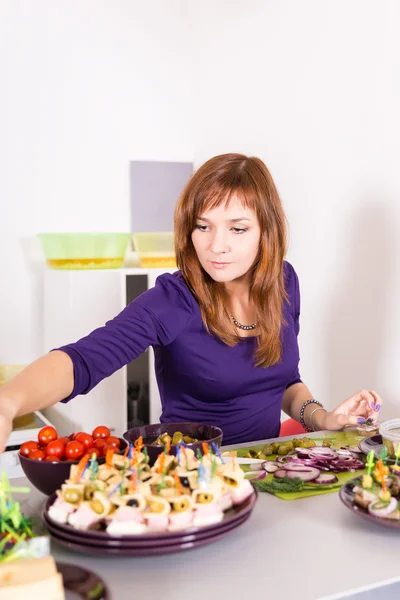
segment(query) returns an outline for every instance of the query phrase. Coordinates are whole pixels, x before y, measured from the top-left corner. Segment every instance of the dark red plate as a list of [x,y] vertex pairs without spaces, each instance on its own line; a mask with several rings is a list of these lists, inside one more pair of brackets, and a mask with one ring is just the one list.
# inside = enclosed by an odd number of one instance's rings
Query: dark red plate
[[[359,448],[366,456],[372,449],[374,452],[375,458],[378,459],[380,458],[380,453],[383,447],[383,443],[382,436],[378,434],[364,439],[359,443]],[[391,458],[388,458],[387,461],[388,464],[394,464],[395,460]]]
[[354,504],[354,494],[353,488],[361,483],[361,477],[358,477],[345,483],[339,490],[339,497],[345,506],[349,509],[356,515],[366,520],[374,522],[393,529],[400,529],[400,521],[377,517],[371,514]]
[[234,523],[230,522],[220,527],[212,533],[208,532],[187,535],[184,530],[180,532],[180,535],[170,540],[150,540],[146,542],[141,541],[137,542],[131,539],[121,541],[117,541],[110,536],[110,539],[106,541],[89,539],[85,537],[79,532],[72,530],[67,533],[55,528],[47,521],[46,526],[50,534],[59,537],[67,539],[72,542],[83,543],[88,545],[102,548],[106,547],[111,548],[150,548],[162,546],[165,547],[179,543],[188,543],[215,535],[226,531],[236,527],[249,517],[249,513],[244,513],[241,518],[236,520]]
[[45,503],[42,513],[42,520],[46,527],[48,523],[61,534],[66,533],[77,535],[84,538],[88,542],[95,539],[103,542],[107,542],[111,539],[119,543],[143,543],[148,544],[152,539],[158,544],[164,541],[172,541],[177,538],[181,538],[183,534],[195,536],[198,534],[209,533],[213,533],[228,523],[234,523],[244,515],[252,511],[257,499],[258,494],[254,487],[254,493],[242,503],[233,507],[226,512],[223,520],[216,524],[199,527],[192,527],[185,530],[147,533],[138,535],[112,536],[105,532],[93,531],[81,531],[73,528],[69,525],[56,522],[51,519],[48,514],[48,510],[57,497],[54,493]]
[[215,542],[223,537],[246,521],[250,517],[250,512],[240,520],[232,524],[228,524],[225,528],[213,533],[203,536],[194,536],[194,540],[185,542],[175,538],[173,543],[161,543],[146,547],[141,545],[137,546],[129,545],[121,545],[118,547],[111,547],[105,544],[97,545],[87,542],[81,538],[78,540],[69,540],[66,535],[62,535],[53,531],[49,530],[50,535],[53,541],[64,546],[73,551],[87,554],[117,556],[144,556],[166,554],[184,551]]

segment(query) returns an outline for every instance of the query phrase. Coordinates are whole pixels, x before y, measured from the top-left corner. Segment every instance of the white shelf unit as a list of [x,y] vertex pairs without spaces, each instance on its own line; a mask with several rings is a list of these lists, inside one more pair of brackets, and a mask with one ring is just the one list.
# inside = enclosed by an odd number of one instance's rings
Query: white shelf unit
[[[154,286],[157,277],[165,272],[173,273],[177,269],[155,269],[127,268],[112,270],[60,270],[46,269],[44,276],[43,353],[60,346],[76,341],[115,316],[132,300],[136,290],[143,291]],[[65,434],[80,430],[91,431],[96,425],[105,424],[116,434],[120,435],[127,429],[128,419],[128,370],[136,370],[140,377],[148,380],[149,392],[149,423],[159,422],[161,406],[154,368],[154,354],[151,348],[145,354],[104,380],[85,396],[79,396],[65,404],[60,403],[44,412],[49,420],[57,427],[60,433]]]

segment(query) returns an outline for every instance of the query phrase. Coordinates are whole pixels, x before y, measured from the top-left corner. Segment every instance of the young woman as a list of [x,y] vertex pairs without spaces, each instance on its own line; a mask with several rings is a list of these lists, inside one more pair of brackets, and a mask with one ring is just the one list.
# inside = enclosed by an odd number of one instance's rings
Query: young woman
[[382,402],[377,393],[362,390],[344,401],[332,412],[324,409],[300,378],[298,345],[300,298],[298,278],[292,266],[284,260],[286,245],[285,217],[277,190],[268,170],[260,159],[237,154],[226,154],[208,160],[191,178],[177,205],[175,217],[176,254],[179,272],[159,276],[155,286],[134,300],[115,318],[78,341],[53,351],[36,361],[0,390],[0,452],[4,447],[14,417],[86,394],[103,379],[134,359],[150,346],[154,347],[156,373],[161,397],[163,422],[191,421],[215,424],[222,428],[226,444],[271,438],[279,435],[281,409],[311,430],[325,429],[336,430],[375,418]]

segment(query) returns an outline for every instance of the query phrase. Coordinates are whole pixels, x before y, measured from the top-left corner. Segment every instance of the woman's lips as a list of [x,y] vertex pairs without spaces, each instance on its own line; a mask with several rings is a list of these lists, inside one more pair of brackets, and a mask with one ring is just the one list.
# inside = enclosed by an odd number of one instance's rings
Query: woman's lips
[[217,269],[223,269],[229,266],[232,263],[224,262],[219,262],[211,261],[212,266]]

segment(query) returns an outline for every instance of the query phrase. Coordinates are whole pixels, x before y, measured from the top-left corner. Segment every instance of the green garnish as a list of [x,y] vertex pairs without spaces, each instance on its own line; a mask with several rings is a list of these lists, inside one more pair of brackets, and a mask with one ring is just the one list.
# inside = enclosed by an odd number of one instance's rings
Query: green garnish
[[87,597],[96,600],[94,599],[99,599],[104,596],[103,595],[104,590],[104,586],[99,582],[100,583],[95,584],[95,586],[87,592]]
[[281,479],[273,479],[269,481],[265,479],[261,480],[253,480],[252,483],[259,492],[267,492],[272,494],[281,493],[289,493],[298,492],[303,490],[328,489],[332,489],[337,487],[341,487],[341,483],[329,484],[312,484],[312,482],[304,482],[300,477],[290,478],[286,476]]

